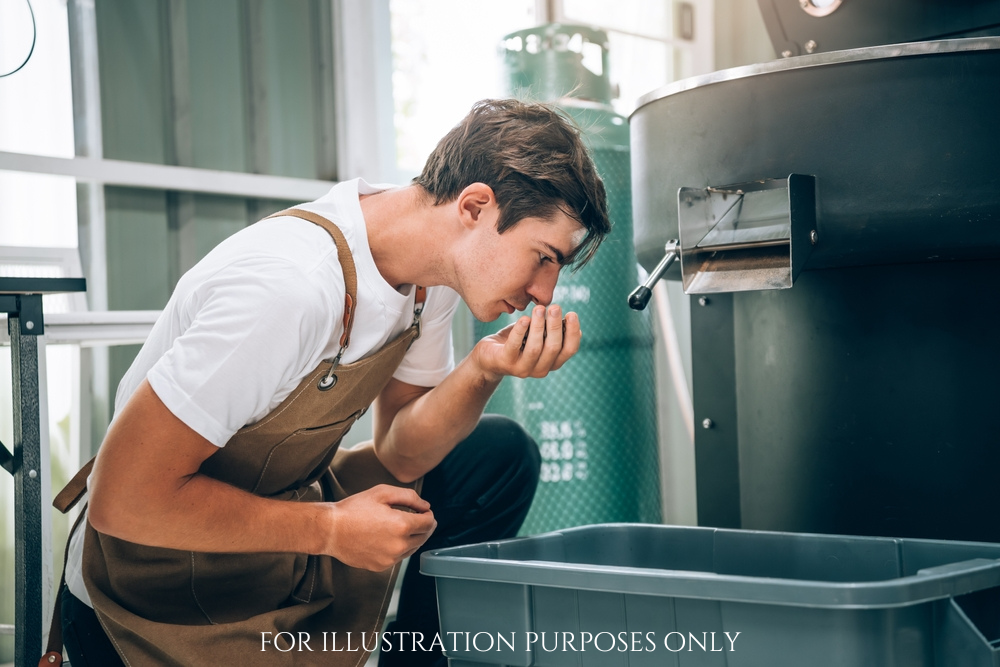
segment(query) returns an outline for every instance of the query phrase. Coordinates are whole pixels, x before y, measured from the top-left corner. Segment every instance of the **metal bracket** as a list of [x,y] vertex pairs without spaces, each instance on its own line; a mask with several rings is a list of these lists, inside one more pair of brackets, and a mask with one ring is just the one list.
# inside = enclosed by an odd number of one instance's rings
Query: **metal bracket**
[[40,294],[18,295],[20,334],[23,336],[31,335],[36,336],[44,334],[44,321],[42,307],[42,297]]
[[44,322],[42,300],[44,294],[72,292],[83,292],[86,288],[86,281],[82,278],[15,278],[5,277],[0,279],[0,311],[17,318],[20,326],[19,333],[24,336],[36,336],[44,334]]

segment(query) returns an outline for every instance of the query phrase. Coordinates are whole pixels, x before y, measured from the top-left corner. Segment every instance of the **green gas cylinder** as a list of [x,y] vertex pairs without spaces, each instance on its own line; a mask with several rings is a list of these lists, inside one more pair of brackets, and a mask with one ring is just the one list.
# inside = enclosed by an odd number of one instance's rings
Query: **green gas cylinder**
[[[539,444],[542,461],[540,485],[521,533],[526,535],[580,525],[611,522],[659,522],[661,518],[652,323],[648,311],[636,312],[627,307],[627,295],[641,282],[632,239],[629,133],[626,119],[612,110],[606,33],[583,26],[550,24],[506,35],[501,46],[511,96],[556,104],[580,127],[606,188],[613,229],[591,261],[580,271],[563,270],[552,301],[579,314],[583,335],[580,351],[564,367],[542,379],[505,378],[487,406],[487,411],[508,415],[523,425]],[[476,337],[484,337],[515,321],[524,313],[513,313],[490,323],[476,323]]]

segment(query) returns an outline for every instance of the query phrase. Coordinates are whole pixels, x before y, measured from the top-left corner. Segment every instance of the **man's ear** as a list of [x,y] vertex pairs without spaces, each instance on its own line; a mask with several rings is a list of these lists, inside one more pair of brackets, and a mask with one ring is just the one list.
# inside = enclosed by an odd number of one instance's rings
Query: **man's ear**
[[499,214],[494,192],[491,187],[483,183],[478,182],[469,185],[460,193],[455,203],[458,214],[463,226],[470,228],[480,226],[485,223],[495,226]]

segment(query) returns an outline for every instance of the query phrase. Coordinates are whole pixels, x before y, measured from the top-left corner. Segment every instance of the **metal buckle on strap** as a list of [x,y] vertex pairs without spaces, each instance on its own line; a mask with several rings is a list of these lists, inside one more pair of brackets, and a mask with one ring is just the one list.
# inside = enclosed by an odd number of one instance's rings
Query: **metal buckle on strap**
[[322,391],[330,390],[329,389],[336,385],[338,379],[335,371],[339,364],[343,354],[346,349],[346,345],[342,345],[336,356],[332,361],[331,367],[326,375],[322,378],[320,380],[317,386]]
[[416,327],[416,335],[413,340],[415,340],[419,338],[421,334],[421,316],[424,308],[426,295],[426,288],[417,285],[415,289],[414,313],[414,317],[412,325]]
[[414,316],[413,321],[411,326],[416,326],[416,335],[413,340],[415,340],[419,338],[421,334],[421,323],[422,321],[421,316],[423,308],[423,303],[417,303],[414,308]]

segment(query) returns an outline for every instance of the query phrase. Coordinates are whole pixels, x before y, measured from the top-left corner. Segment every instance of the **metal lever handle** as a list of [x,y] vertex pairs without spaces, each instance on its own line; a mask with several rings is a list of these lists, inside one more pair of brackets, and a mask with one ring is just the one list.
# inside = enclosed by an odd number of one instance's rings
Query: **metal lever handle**
[[678,256],[680,248],[677,240],[670,240],[665,246],[665,254],[643,285],[638,286],[629,296],[628,301],[630,308],[637,310],[644,310],[652,294],[652,289],[655,284],[663,275]]

